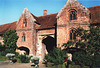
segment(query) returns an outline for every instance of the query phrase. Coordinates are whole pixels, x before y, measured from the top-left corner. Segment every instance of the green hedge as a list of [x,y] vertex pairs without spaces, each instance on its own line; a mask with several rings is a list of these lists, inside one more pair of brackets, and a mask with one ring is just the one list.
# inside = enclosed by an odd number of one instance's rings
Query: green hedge
[[19,59],[19,62],[24,63],[29,63],[30,61],[31,56],[23,55],[18,55],[17,58],[18,58],[17,62]]
[[[58,65],[54,65],[54,63],[52,63],[48,62],[46,65],[47,67],[52,68],[66,68],[67,67],[67,63],[60,64]],[[80,66],[81,65],[73,65],[69,64],[69,68],[81,68]],[[89,66],[83,66],[82,68],[90,68],[89,67]],[[100,67],[94,67],[96,68],[100,68]]]

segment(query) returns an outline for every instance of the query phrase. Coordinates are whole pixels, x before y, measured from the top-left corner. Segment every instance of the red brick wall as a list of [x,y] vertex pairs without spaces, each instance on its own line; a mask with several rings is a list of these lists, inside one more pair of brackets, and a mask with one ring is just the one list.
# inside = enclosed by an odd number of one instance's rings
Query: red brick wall
[[42,35],[45,34],[43,35],[48,34],[55,34],[55,29],[48,29],[50,30],[46,29],[48,30],[39,30],[37,33],[37,35]]
[[[58,14],[60,16],[56,17],[58,18],[57,21],[57,46],[60,47],[61,47],[63,43],[67,43],[67,41],[68,41],[70,37],[69,34],[71,29],[75,28],[75,29],[79,27],[81,27],[85,29],[90,29],[88,28],[89,24],[89,10],[86,9],[88,8],[86,8],[79,3],[79,2],[76,1],[71,3],[69,2],[67,2],[63,8]],[[73,9],[76,10],[77,14],[77,19],[75,20],[70,20],[69,11]]]
[[[34,24],[35,26],[33,19],[32,21],[30,17],[24,17],[23,18],[23,14],[22,14],[19,20],[16,25],[17,25],[16,30],[17,30],[17,34],[19,37],[19,39],[17,41],[17,46],[20,47],[25,47],[29,49],[30,51],[30,53],[28,54],[37,55],[35,54],[36,52],[35,53],[36,47],[36,31],[34,27]],[[26,28],[25,26],[24,28],[23,23],[26,18],[27,24]],[[24,32],[25,34],[25,41],[22,41],[22,38]],[[27,13],[25,14],[27,15]],[[28,15],[29,16],[29,13]]]
[[54,38],[55,34],[55,29],[50,29],[48,30],[41,30],[37,31],[37,43],[36,41],[37,45],[39,43],[38,40],[39,36],[43,36],[41,35],[47,36],[45,35],[53,36]]

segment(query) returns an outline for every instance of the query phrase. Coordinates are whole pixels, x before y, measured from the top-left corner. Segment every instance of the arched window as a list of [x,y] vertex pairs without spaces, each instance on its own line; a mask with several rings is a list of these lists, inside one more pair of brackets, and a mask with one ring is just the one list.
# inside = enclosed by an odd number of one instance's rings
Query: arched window
[[70,20],[76,20],[77,18],[76,10],[70,10]]
[[72,29],[70,32],[70,40],[75,40],[76,38],[76,31]]
[[25,19],[23,23],[23,26],[26,27],[27,27],[27,20]]
[[23,33],[22,40],[23,41],[25,41],[25,33]]

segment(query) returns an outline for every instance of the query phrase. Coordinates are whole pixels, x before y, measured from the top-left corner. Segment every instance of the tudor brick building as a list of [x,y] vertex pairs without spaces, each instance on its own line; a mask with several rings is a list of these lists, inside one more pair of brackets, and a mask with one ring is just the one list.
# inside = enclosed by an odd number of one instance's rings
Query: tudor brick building
[[44,15],[42,16],[37,17],[30,12],[29,11],[27,8],[25,8],[18,21],[15,21],[15,22],[2,25],[0,25],[0,42],[2,42],[3,41],[2,34],[10,30],[16,30],[18,37],[19,35],[19,40],[18,38],[17,43],[18,49],[16,50],[17,52],[26,51],[26,54],[30,55],[39,56],[40,56],[41,59],[43,59],[45,54],[46,53],[53,49],[54,46],[61,47],[64,42],[65,44],[68,40],[72,40],[76,39],[75,33],[75,29],[81,27],[79,28],[83,28],[87,30],[89,29],[90,24],[100,24],[100,6],[89,7],[87,8],[85,7],[76,0],[68,0],[64,6],[60,11],[60,12],[52,14],[47,15],[47,10],[44,10]]

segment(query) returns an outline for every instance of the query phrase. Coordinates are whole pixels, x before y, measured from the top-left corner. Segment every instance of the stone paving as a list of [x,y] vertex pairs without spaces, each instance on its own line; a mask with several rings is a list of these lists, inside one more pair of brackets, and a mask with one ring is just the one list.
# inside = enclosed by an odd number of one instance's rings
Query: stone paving
[[[10,63],[7,61],[0,61],[0,68],[35,68],[33,63]],[[39,63],[39,67],[37,68],[47,68],[49,67],[45,67],[45,65],[41,63]]]

